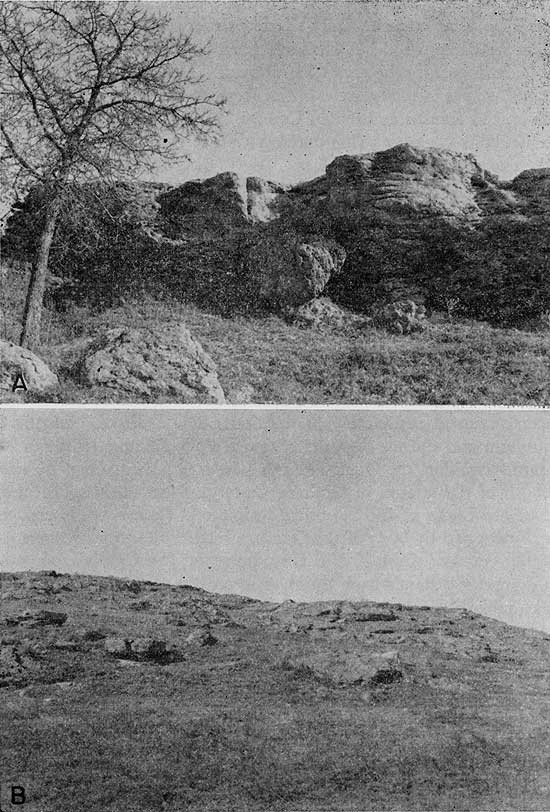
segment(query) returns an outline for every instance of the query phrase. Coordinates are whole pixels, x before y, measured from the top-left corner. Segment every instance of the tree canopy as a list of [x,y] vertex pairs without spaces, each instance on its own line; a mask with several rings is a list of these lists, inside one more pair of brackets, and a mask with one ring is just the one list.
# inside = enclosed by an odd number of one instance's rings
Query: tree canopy
[[216,136],[219,125],[217,114],[224,103],[217,95],[203,91],[204,77],[196,71],[196,61],[207,52],[188,35],[172,31],[168,15],[150,12],[147,3],[84,0],[77,2],[50,0],[43,2],[1,2],[0,7],[0,101],[3,113],[0,125],[0,164],[3,184],[24,192],[37,184],[48,189],[48,201],[27,299],[22,342],[29,346],[37,341],[49,250],[63,199],[75,182],[97,178],[102,180],[132,178],[143,169],[153,169],[161,163],[185,160],[189,137],[204,139]]

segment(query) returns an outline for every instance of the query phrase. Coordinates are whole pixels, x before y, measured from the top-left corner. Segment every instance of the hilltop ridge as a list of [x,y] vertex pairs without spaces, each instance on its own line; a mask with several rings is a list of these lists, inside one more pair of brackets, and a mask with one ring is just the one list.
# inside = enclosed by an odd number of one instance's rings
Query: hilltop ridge
[[549,703],[550,634],[516,628],[463,609],[420,607],[365,601],[269,602],[233,595],[218,595],[195,587],[49,572],[3,573],[0,668],[3,744],[9,762],[9,781],[28,786],[34,807],[44,812],[70,812],[77,792],[80,810],[136,811],[157,809],[269,810],[370,809],[543,809],[550,803]]

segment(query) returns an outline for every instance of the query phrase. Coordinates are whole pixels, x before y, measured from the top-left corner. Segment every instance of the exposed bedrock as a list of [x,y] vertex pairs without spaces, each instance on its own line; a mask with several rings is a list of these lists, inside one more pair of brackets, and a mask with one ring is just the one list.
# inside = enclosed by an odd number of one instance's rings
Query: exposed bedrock
[[[120,292],[127,284],[146,290],[148,281],[154,280],[176,294],[207,301],[223,298],[235,306],[261,304],[278,312],[300,307],[323,295],[337,304],[368,315],[377,302],[408,301],[435,307],[434,289],[442,302],[457,292],[444,282],[453,272],[464,267],[463,237],[480,234],[479,243],[467,246],[466,259],[484,271],[491,248],[510,241],[502,261],[513,264],[525,240],[513,230],[534,226],[543,234],[550,224],[550,169],[528,169],[511,181],[502,181],[482,167],[472,155],[434,148],[422,149],[404,143],[383,151],[335,157],[320,177],[286,187],[269,180],[225,172],[203,180],[193,180],[171,187],[161,184],[119,184],[112,194],[120,200],[114,201],[102,193],[99,206],[97,188],[90,184],[82,193],[83,205],[68,207],[58,230],[59,240],[52,253],[52,272],[71,273],[88,290],[100,280]],[[29,247],[29,234],[38,233],[31,204],[21,216],[11,217],[6,242]],[[113,225],[114,219],[126,228],[123,239]],[[127,266],[132,271],[123,278],[119,269]],[[20,230],[14,242],[10,232]]]

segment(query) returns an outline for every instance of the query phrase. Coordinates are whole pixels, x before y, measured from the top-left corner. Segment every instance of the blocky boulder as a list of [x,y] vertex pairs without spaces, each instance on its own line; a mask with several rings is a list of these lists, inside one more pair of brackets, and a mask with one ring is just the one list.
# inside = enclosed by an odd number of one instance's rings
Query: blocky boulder
[[200,344],[184,326],[175,324],[153,329],[138,329],[118,328],[105,331],[89,343],[74,367],[75,376],[90,385],[99,385],[123,392],[135,398],[144,399],[161,396],[175,397],[182,403],[223,403],[225,398],[217,376],[216,365]]
[[330,278],[338,274],[341,270],[345,260],[345,251],[334,243],[321,239],[304,243],[296,234],[274,231],[266,234],[251,250],[249,261],[249,269],[252,277],[257,284],[260,300],[271,307],[280,310],[297,307],[321,295]]

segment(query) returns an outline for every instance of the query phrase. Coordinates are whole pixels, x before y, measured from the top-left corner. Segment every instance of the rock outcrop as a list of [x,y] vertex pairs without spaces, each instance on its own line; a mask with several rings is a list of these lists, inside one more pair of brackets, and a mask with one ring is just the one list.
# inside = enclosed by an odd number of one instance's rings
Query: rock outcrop
[[17,647],[13,645],[0,645],[0,687],[12,684],[16,685],[27,677],[27,669],[25,660],[21,655]]
[[[321,809],[548,809],[548,675],[550,671],[550,634],[515,627],[466,610],[362,601],[268,602],[181,585],[58,573],[0,573],[0,683],[4,721],[1,740],[14,783],[26,785],[29,810],[137,810],[136,782],[146,810],[296,809],[311,812]],[[60,628],[9,626],[5,618],[63,609],[68,621]],[[211,645],[202,613],[215,617],[220,612],[231,621],[215,624],[216,645]],[[150,607],[135,612],[137,596]],[[38,787],[29,777],[47,775]]]
[[[102,285],[100,300],[108,301],[111,287],[115,296],[135,285],[135,290],[169,290],[171,294],[216,307],[225,315],[242,310],[249,313],[258,305],[279,312],[302,307],[322,296],[359,313],[373,315],[380,304],[408,299],[436,310],[457,293],[445,283],[454,269],[464,266],[460,250],[464,236],[480,235],[479,244],[468,245],[466,254],[475,274],[488,266],[483,250],[506,241],[505,234],[530,223],[550,232],[550,169],[530,169],[505,182],[480,166],[474,155],[433,148],[421,149],[405,143],[377,152],[342,155],[331,161],[321,177],[286,187],[269,180],[229,172],[171,187],[160,184],[119,184],[107,195],[109,216],[98,202],[98,185],[82,186],[82,206],[61,216],[58,232],[61,249],[52,253],[81,283],[59,295],[89,297]],[[24,252],[41,195],[31,193],[19,219],[10,220],[5,242]],[[503,263],[510,278],[523,260],[531,268],[543,253],[533,244],[526,260],[519,247],[525,241],[514,232],[496,271],[497,281],[486,284],[498,288],[498,273]],[[79,243],[78,217],[86,227],[86,205],[90,210],[101,251],[72,248],[71,233]],[[541,297],[535,278],[527,283],[539,316],[550,307],[550,292]],[[464,315],[480,317],[471,301],[464,302]],[[126,229],[123,240],[113,226],[119,219]],[[101,275],[93,264],[101,253]],[[314,314],[303,322],[319,323]],[[109,242],[117,241],[115,250],[109,251]],[[507,288],[503,299],[514,297]]]
[[278,217],[279,213],[278,209],[280,201],[284,198],[285,191],[285,187],[264,179],[256,177],[248,177],[246,181],[247,197],[247,215],[252,222],[268,222]]
[[159,221],[165,229],[165,236],[175,239],[192,238],[203,233],[237,228],[247,223],[264,223],[276,218],[278,214],[278,205],[286,190],[284,187],[271,181],[256,177],[245,178],[233,172],[225,172],[204,180],[188,181],[161,194],[158,199],[161,211]]
[[139,637],[130,639],[117,637],[110,637],[104,640],[105,651],[108,655],[121,659],[133,660],[139,662],[148,662],[165,663],[174,661],[177,657],[177,652],[175,647],[169,645],[166,641],[148,637]]
[[118,390],[134,397],[175,396],[182,403],[223,403],[225,398],[217,376],[216,365],[186,328],[180,325],[168,325],[154,330],[119,328],[105,331],[87,344],[75,366],[76,376],[89,385],[98,385]]
[[409,219],[432,217],[443,217],[475,222],[487,214],[485,200],[488,190],[493,191],[495,199],[491,207],[493,214],[500,199],[502,213],[508,212],[511,201],[507,190],[501,189],[497,178],[482,168],[473,156],[436,148],[420,149],[405,143],[380,152],[358,155],[346,155],[335,158],[326,168],[326,177],[330,206],[349,206],[359,208],[376,217],[385,213],[395,217]]
[[249,270],[258,287],[260,299],[275,309],[295,308],[319,296],[325,288],[330,278],[339,274],[345,259],[345,252],[335,244],[331,244],[321,239],[310,243],[303,242],[294,234],[282,234],[277,230],[264,236],[261,242],[254,246],[249,257]]
[[[221,247],[235,230],[246,229],[248,234],[258,233],[248,257],[242,258],[243,274],[250,273],[253,282],[259,285],[259,298],[264,305],[277,311],[299,307],[327,293],[334,302],[368,314],[377,302],[411,299],[419,306],[425,303],[427,289],[417,270],[440,260],[434,257],[434,248],[442,254],[451,246],[455,234],[475,232],[489,224],[512,225],[550,214],[550,170],[528,170],[510,182],[502,181],[481,166],[473,155],[433,148],[421,149],[404,143],[384,151],[336,157],[326,168],[325,174],[313,180],[287,187],[256,177],[242,179],[230,172],[202,181],[189,182],[160,195],[160,222],[166,237],[179,239],[218,238]],[[328,240],[341,246],[344,252],[341,257],[325,247]]]
[[426,327],[426,313],[424,305],[418,305],[412,300],[392,302],[384,306],[374,319],[374,323],[385,328],[394,333],[403,335],[409,335],[413,333],[423,331]]
[[159,196],[159,201],[164,232],[167,237],[177,239],[199,236],[209,231],[221,231],[242,225],[247,219],[247,199],[246,180],[235,173],[226,172],[204,180],[192,180],[165,192]]
[[371,687],[379,685],[387,685],[398,682],[403,678],[403,672],[398,665],[398,655],[387,658],[386,652],[364,656],[354,653],[325,652],[303,657],[290,658],[283,661],[283,667],[293,670],[298,676],[311,677],[320,682],[338,686],[363,685]]
[[56,389],[58,385],[58,379],[55,373],[39,357],[29,350],[11,342],[0,340],[0,398],[5,401],[6,396],[11,399],[19,397],[26,391],[41,393],[46,393]]
[[364,317],[359,316],[340,307],[327,297],[322,296],[311,300],[298,307],[289,314],[290,320],[295,324],[306,327],[327,328],[341,328],[347,325],[365,326],[371,321]]
[[539,215],[548,215],[550,211],[550,168],[539,168],[526,170],[517,175],[509,185],[509,194],[519,212],[526,217],[531,217]]

